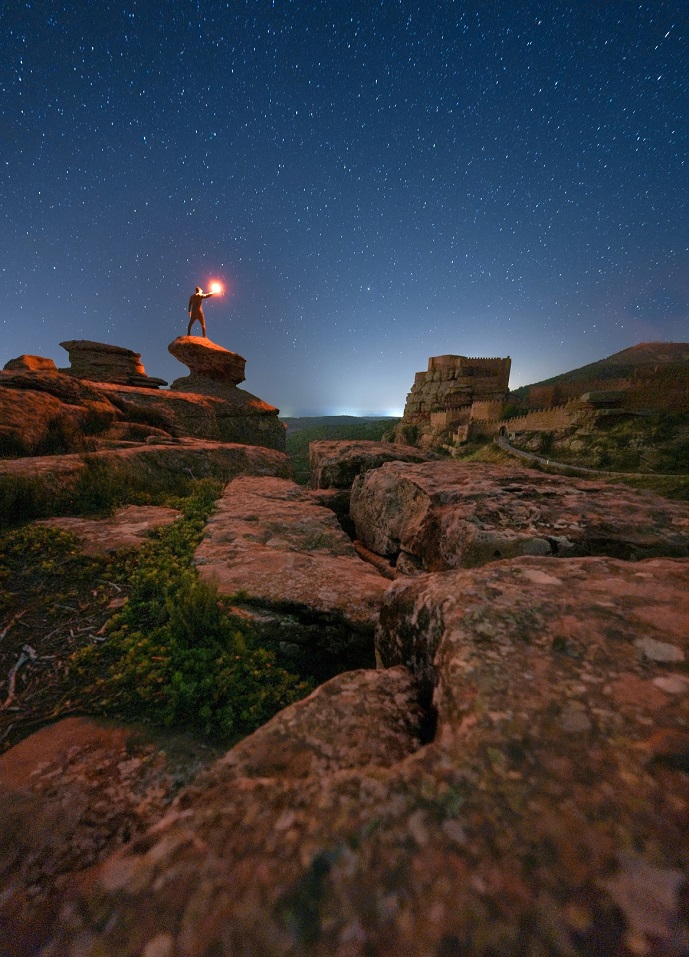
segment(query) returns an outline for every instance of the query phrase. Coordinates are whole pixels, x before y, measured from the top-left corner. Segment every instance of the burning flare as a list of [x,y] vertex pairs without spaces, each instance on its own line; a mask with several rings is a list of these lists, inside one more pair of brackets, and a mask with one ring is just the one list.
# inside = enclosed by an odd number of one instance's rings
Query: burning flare
[[217,295],[223,293],[223,287],[221,283],[215,281],[210,284],[210,292]]

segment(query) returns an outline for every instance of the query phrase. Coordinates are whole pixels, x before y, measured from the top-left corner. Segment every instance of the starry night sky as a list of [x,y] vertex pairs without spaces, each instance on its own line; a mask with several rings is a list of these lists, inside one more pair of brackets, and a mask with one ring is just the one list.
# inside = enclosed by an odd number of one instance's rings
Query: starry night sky
[[285,414],[400,414],[415,372],[425,369],[429,355],[512,356],[513,388],[571,369],[642,341],[689,340],[689,6],[685,0],[544,0],[540,2],[433,0],[142,0],[4,1],[0,7],[0,266],[2,281],[0,365],[25,352],[68,363],[59,341],[83,337],[140,351],[147,373],[170,380],[187,372],[167,351],[168,342],[186,332],[188,299],[194,288],[220,278],[229,292],[205,305],[209,338],[247,358],[247,388]]

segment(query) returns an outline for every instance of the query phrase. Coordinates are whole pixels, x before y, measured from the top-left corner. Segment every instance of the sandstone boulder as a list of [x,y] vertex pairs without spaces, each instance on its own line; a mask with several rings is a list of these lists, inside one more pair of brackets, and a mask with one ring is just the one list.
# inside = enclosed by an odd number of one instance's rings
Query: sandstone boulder
[[[684,672],[689,651],[689,561],[660,559],[631,564],[606,558],[553,560],[521,558],[484,567],[398,581],[387,593],[377,640],[380,653],[394,669],[341,675],[255,732],[184,790],[168,813],[148,832],[92,870],[87,881],[61,885],[60,910],[33,924],[42,955],[200,955],[204,954],[405,957],[468,955],[472,957],[608,957],[684,955],[689,947],[689,922],[685,894],[689,865],[686,822],[689,803],[686,768],[689,716],[689,680]],[[436,729],[419,714],[418,689],[401,663],[408,663],[436,719]]]
[[61,529],[75,535],[80,542],[80,549],[83,554],[96,556],[110,553],[123,548],[139,547],[151,530],[169,525],[178,519],[181,513],[174,509],[161,506],[149,506],[129,506],[119,509],[110,517],[103,519],[89,519],[67,516],[41,520],[37,524]]
[[397,570],[404,573],[421,569],[435,571],[459,567],[473,567],[499,559],[523,555],[561,556],[609,555],[630,560],[658,555],[689,556],[689,506],[685,503],[668,501],[654,494],[593,481],[548,475],[520,467],[442,461],[417,464],[390,463],[356,478],[352,489],[351,512],[360,541],[375,553],[397,558]]
[[369,441],[322,441],[309,443],[309,461],[311,472],[311,486],[316,489],[350,488],[356,476],[391,461],[412,462],[422,462],[437,459],[435,454],[422,452],[416,448],[399,444]]
[[173,389],[188,391],[204,391],[197,386],[203,386],[206,380],[231,385],[237,385],[245,379],[245,367],[246,361],[242,356],[230,351],[206,338],[190,336],[179,336],[168,347],[168,351],[176,358],[190,369],[191,375],[177,380],[172,385]]
[[294,483],[276,478],[238,478],[228,485],[206,529],[206,534],[194,555],[201,577],[214,580],[223,594],[246,593],[252,607],[272,613],[264,621],[268,632],[280,640],[307,645],[334,655],[352,653],[353,659],[373,664],[373,633],[383,594],[389,583],[368,564],[362,561],[330,510],[314,503],[308,492]]
[[9,361],[4,365],[4,370],[11,371],[42,371],[57,372],[57,368],[53,360],[45,357],[30,355],[25,354]]
[[81,379],[97,382],[112,382],[146,388],[156,388],[167,383],[163,379],[147,376],[139,354],[122,347],[86,340],[70,340],[59,344],[68,351],[70,362],[69,374]]

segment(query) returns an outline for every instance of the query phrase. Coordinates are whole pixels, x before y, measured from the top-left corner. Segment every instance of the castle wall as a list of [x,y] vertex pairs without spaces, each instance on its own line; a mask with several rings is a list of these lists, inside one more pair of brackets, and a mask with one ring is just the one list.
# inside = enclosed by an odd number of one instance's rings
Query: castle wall
[[572,426],[574,417],[582,408],[582,404],[578,399],[574,399],[555,408],[534,410],[522,416],[503,420],[498,423],[498,427],[504,427],[508,432],[537,431],[554,431]]
[[471,420],[486,421],[499,420],[502,416],[505,403],[501,398],[496,400],[474,401],[471,406],[470,413]]

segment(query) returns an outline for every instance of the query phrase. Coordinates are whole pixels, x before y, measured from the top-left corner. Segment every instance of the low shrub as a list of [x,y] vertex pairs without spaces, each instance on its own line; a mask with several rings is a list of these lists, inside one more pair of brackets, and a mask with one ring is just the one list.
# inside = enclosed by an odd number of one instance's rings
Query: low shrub
[[72,661],[93,709],[111,714],[116,713],[164,725],[182,727],[225,738],[245,734],[259,726],[279,710],[311,691],[311,684],[278,666],[274,654],[260,647],[250,625],[227,611],[228,602],[219,597],[213,585],[200,580],[191,564],[194,551],[217,494],[217,483],[204,479],[189,500],[169,502],[184,509],[184,518],[162,530],[139,550],[125,573],[131,589],[127,604],[111,619],[106,630],[108,640],[75,653]]

